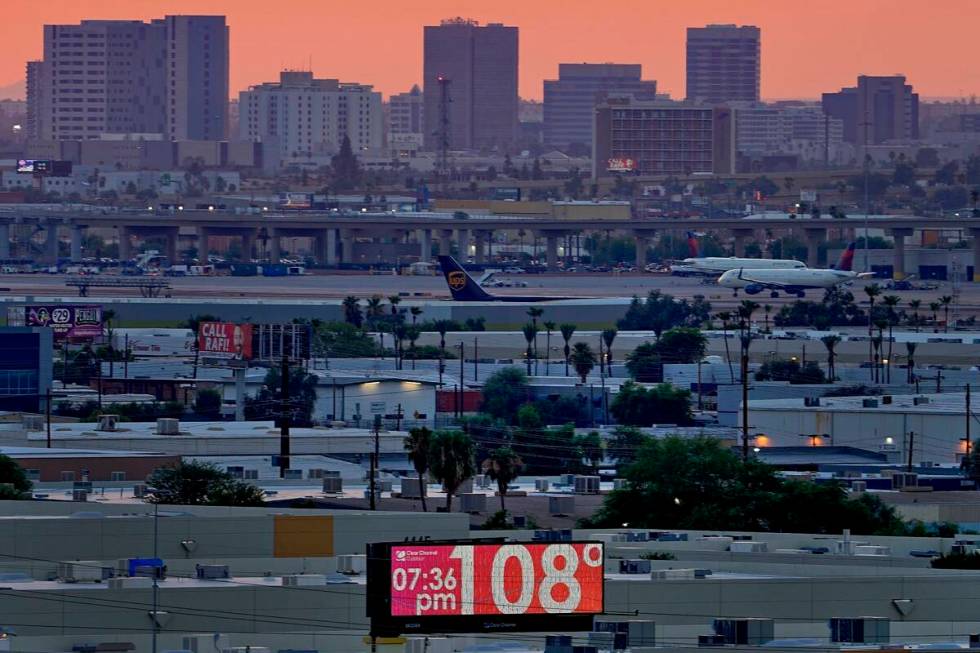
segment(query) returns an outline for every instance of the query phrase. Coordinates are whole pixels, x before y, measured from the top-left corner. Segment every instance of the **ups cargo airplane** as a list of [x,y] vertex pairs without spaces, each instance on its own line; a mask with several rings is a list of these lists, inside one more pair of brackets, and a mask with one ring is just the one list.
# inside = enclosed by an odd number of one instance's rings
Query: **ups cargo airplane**
[[465,270],[452,256],[440,255],[438,259],[453,300],[457,301],[506,302],[532,302],[553,301],[575,299],[586,299],[585,297],[506,295],[493,295],[485,291]]

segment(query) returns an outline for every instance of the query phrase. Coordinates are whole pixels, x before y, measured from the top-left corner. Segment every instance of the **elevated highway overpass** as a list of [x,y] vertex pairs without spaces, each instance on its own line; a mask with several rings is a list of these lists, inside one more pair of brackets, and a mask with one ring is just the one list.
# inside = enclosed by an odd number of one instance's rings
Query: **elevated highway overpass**
[[[15,205],[0,208],[0,259],[11,258],[11,228],[21,224],[46,233],[41,261],[55,262],[62,231],[68,231],[71,261],[81,261],[83,237],[86,229],[116,230],[122,260],[131,258],[134,239],[162,238],[166,244],[165,253],[173,261],[177,260],[178,237],[196,238],[198,249],[207,251],[207,239],[212,236],[230,236],[242,238],[242,251],[252,252],[257,239],[267,243],[270,259],[279,260],[282,237],[308,237],[314,239],[317,259],[328,266],[349,262],[355,239],[398,238],[407,236],[419,245],[419,260],[429,261],[434,238],[438,243],[440,253],[449,253],[453,242],[461,249],[472,244],[476,263],[486,263],[488,244],[493,231],[524,231],[544,240],[548,269],[558,269],[558,242],[567,235],[598,231],[611,231],[631,235],[636,239],[638,267],[646,264],[646,247],[658,233],[690,230],[725,234],[733,238],[735,254],[743,257],[746,244],[763,231],[800,233],[809,246],[808,266],[817,266],[817,249],[831,231],[840,230],[849,238],[864,229],[865,217],[831,218],[789,217],[785,214],[757,215],[744,218],[701,219],[631,218],[562,219],[535,216],[417,212],[364,213],[324,211],[206,210],[121,210],[84,206]],[[885,231],[895,241],[895,277],[905,277],[905,240],[917,229],[959,230],[972,239],[976,260],[980,261],[980,219],[964,217],[872,216],[866,221],[870,227]]]

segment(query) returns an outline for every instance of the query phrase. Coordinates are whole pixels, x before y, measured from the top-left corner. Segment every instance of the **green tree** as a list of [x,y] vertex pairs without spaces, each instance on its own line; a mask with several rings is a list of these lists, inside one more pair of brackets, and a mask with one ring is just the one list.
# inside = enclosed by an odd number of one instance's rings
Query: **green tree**
[[605,457],[605,451],[601,437],[597,431],[590,431],[589,433],[574,436],[573,443],[575,447],[576,455],[579,460],[586,459],[591,467],[591,470],[594,474]]
[[637,452],[641,446],[649,440],[648,436],[644,435],[640,429],[633,426],[619,425],[613,430],[611,442],[608,448],[608,452],[611,457],[615,458],[619,466],[622,467],[634,461]]
[[213,464],[193,461],[183,461],[173,466],[159,468],[150,475],[147,482],[148,488],[145,500],[151,503],[191,505],[227,505],[254,506],[263,504],[263,494],[261,489],[233,478],[229,473]]
[[546,334],[546,368],[545,366],[546,375],[550,375],[550,355],[551,347],[550,342],[552,333],[556,327],[556,323],[553,321],[544,321],[543,324]]
[[513,422],[521,405],[528,401],[529,391],[528,376],[518,367],[511,366],[502,369],[490,375],[484,383],[482,411],[495,418]]
[[530,377],[532,373],[532,358],[535,358],[534,344],[538,330],[536,326],[531,323],[527,323],[521,328],[526,341],[525,361],[527,369],[527,373]]
[[692,423],[689,391],[675,388],[669,384],[661,384],[648,389],[631,381],[621,386],[610,407],[610,412],[619,424],[646,427],[656,423],[665,424],[688,425]]
[[432,445],[433,435],[432,431],[425,427],[418,427],[410,430],[405,440],[404,447],[410,462],[418,475],[422,510],[427,513],[425,486],[425,475],[429,471],[430,459],[432,455]]
[[634,297],[624,317],[617,322],[617,327],[622,330],[652,330],[658,339],[668,329],[679,326],[698,327],[709,318],[711,306],[702,296],[695,296],[692,302],[686,299],[678,300],[671,296],[654,289],[644,300]]
[[432,440],[431,446],[432,456],[430,463],[430,469],[435,479],[442,483],[446,491],[446,511],[451,512],[452,498],[462,483],[476,474],[474,458],[475,452],[475,445],[470,436],[460,431],[437,431]]
[[32,488],[32,484],[24,471],[15,460],[5,455],[0,454],[0,500],[12,500],[21,499],[23,494],[29,492]]
[[573,347],[569,359],[570,363],[580,378],[582,384],[585,384],[588,375],[594,367],[596,362],[596,356],[589,345],[583,342],[577,342]]
[[219,418],[221,410],[222,400],[221,393],[217,390],[209,388],[205,388],[198,391],[195,398],[194,407],[194,411],[199,415],[214,419]]
[[[316,399],[316,388],[318,377],[298,367],[289,369],[288,398],[288,411],[291,426],[311,426],[313,409]],[[281,422],[281,399],[282,377],[279,367],[272,367],[266,374],[263,386],[254,397],[246,397],[245,413],[248,420],[275,419],[277,424]]]
[[826,377],[815,361],[809,361],[803,366],[796,360],[775,359],[764,363],[755,374],[755,381],[787,381],[791,384],[820,384],[826,382]]
[[842,340],[840,336],[835,334],[824,336],[820,339],[827,351],[827,380],[832,383],[836,378],[835,360],[836,356],[836,347]]
[[949,318],[950,309],[953,301],[953,297],[949,295],[944,295],[939,298],[939,303],[944,312],[944,332],[948,334],[950,321]]
[[[608,375],[612,374],[613,357],[611,347],[615,339],[618,332],[615,328],[602,330],[601,335],[602,342],[605,344],[605,363]],[[600,359],[600,367],[604,361]]]
[[331,169],[333,177],[333,186],[335,190],[349,190],[353,188],[359,183],[361,176],[361,170],[357,159],[353,152],[350,138],[345,134],[338,153],[331,158]]
[[509,484],[518,477],[523,468],[523,461],[510,447],[504,446],[493,450],[483,462],[483,470],[487,477],[496,482],[498,487],[498,494],[500,499],[501,511],[506,512],[505,498]]

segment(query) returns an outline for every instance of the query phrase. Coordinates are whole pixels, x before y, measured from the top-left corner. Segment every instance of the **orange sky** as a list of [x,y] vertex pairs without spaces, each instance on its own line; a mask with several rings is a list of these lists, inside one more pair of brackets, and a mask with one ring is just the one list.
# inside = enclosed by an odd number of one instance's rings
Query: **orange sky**
[[974,50],[980,15],[980,0],[617,0],[483,0],[0,0],[0,87],[21,81],[26,59],[41,57],[43,23],[73,23],[82,18],[149,18],[171,13],[226,14],[231,28],[231,87],[234,94],[248,85],[275,79],[280,68],[306,68],[311,58],[316,75],[373,84],[386,95],[404,90],[421,79],[422,26],[455,15],[520,26],[520,90],[523,97],[540,99],[543,79],[556,77],[558,62],[583,61],[642,62],[646,78],[657,79],[662,90],[684,97],[684,27],[712,22],[752,23],[762,28],[762,93],[765,98],[811,97],[853,82],[858,73],[883,74],[904,73],[924,97],[980,95],[980,68]]

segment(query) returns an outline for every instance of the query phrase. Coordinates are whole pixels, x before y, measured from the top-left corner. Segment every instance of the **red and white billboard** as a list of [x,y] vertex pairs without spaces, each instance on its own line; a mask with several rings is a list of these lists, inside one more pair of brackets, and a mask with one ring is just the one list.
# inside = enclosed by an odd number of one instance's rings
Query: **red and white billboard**
[[390,568],[391,617],[420,617],[550,615],[579,615],[600,614],[603,609],[603,547],[602,543],[494,544],[392,544]]
[[198,349],[201,354],[211,357],[244,360],[252,359],[252,325],[215,322],[203,322],[199,325],[198,338]]
[[611,158],[607,160],[607,170],[611,172],[623,172],[634,171],[636,168],[636,161],[634,158],[626,157],[617,157],[615,158]]

